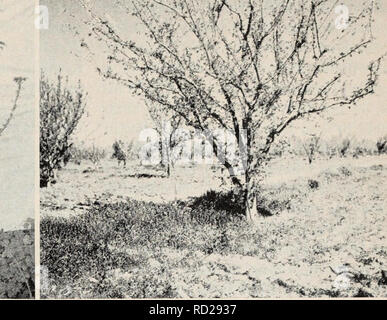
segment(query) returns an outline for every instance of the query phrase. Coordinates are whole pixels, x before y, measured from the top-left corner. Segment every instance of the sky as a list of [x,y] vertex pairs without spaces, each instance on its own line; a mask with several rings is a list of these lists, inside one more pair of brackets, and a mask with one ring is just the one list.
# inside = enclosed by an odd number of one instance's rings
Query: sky
[[[142,129],[152,125],[146,110],[144,102],[139,98],[132,95],[129,90],[109,80],[104,82],[96,72],[96,65],[101,62],[98,56],[87,55],[85,51],[81,49],[81,39],[75,33],[85,33],[87,26],[82,22],[87,16],[76,0],[59,1],[51,0],[42,0],[41,4],[47,6],[49,11],[49,29],[41,31],[41,42],[40,61],[42,69],[50,76],[54,77],[60,68],[75,84],[79,78],[88,94],[87,116],[82,120],[76,133],[77,140],[82,141],[86,144],[94,144],[104,147],[110,146],[115,139],[121,139],[125,141],[138,138],[139,133]],[[364,100],[351,110],[341,109],[332,113],[334,120],[330,121],[320,121],[313,118],[299,122],[293,128],[288,129],[288,134],[304,132],[299,130],[305,128],[305,132],[315,131],[316,133],[323,132],[322,137],[327,139],[339,136],[375,140],[380,136],[387,133],[386,123],[387,79],[387,68],[383,66],[375,95]],[[133,39],[141,39],[141,28],[136,23],[134,19],[124,11],[107,4],[114,1],[91,0],[97,11],[102,12],[108,20],[119,26],[124,35]],[[377,14],[374,29],[374,34],[377,39],[376,44],[371,50],[371,54],[376,54],[387,51],[385,32],[385,25],[387,9],[387,3],[383,0],[381,9]],[[350,68],[354,78],[358,76],[357,66],[355,62]],[[354,4],[352,0],[343,0],[343,4],[350,6]]]
[[34,2],[30,0],[0,0],[0,40],[6,44],[5,48],[0,51],[0,124],[4,123],[12,106],[16,91],[16,85],[13,80],[14,77],[26,77],[27,79],[24,83],[16,112],[14,117],[7,128],[0,137],[0,229],[16,229],[23,225],[26,218],[33,218],[34,214],[34,81],[34,58],[35,54],[34,41]]
[[[125,141],[129,139],[136,138],[141,130],[150,126],[151,122],[144,104],[138,97],[133,97],[128,89],[111,81],[103,81],[96,70],[96,65],[101,62],[98,58],[87,56],[80,46],[80,39],[74,35],[74,30],[80,29],[84,31],[85,26],[82,21],[86,16],[79,6],[73,1],[52,1],[42,0],[39,4],[48,6],[49,14],[49,26],[47,30],[41,30],[40,39],[40,62],[42,70],[53,80],[60,69],[63,75],[68,76],[71,83],[76,84],[79,79],[83,87],[88,94],[86,113],[78,127],[77,140],[83,141],[89,145],[94,144],[110,148],[115,139],[121,139]],[[136,33],[135,26],[131,25],[129,20],[128,33]],[[120,17],[120,13],[108,11],[110,15]]]

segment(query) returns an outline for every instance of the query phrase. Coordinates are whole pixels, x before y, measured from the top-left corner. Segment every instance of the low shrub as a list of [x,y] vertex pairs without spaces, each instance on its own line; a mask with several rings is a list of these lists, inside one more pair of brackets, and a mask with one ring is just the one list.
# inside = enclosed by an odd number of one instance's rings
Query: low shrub
[[0,229],[0,299],[13,298],[33,298],[35,294],[35,271],[34,267],[35,263],[34,256],[34,242],[33,221],[27,222],[24,230],[12,231],[5,232]]
[[318,189],[319,187],[319,182],[317,180],[309,179],[308,182],[309,187],[312,189]]
[[345,176],[351,176],[352,174],[352,173],[349,169],[344,166],[341,166],[338,170],[339,172]]

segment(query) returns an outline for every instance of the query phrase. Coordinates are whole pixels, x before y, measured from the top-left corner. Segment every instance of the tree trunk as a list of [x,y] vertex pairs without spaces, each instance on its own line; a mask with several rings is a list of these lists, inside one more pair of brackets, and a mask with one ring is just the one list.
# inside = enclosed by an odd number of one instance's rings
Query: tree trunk
[[252,121],[249,113],[243,121],[244,124],[243,127],[246,131],[246,143],[241,152],[245,160],[244,164],[245,176],[245,181],[244,185],[245,197],[244,201],[245,203],[245,216],[247,221],[251,223],[257,220],[259,216],[257,208],[257,193],[256,172],[252,172],[254,168],[259,165],[257,162],[258,159],[256,154],[253,153],[253,143],[254,137],[253,133],[254,131],[251,126]]
[[168,160],[167,167],[167,177],[170,178],[171,172],[171,168],[169,167],[171,167],[169,162]]
[[248,222],[252,222],[256,221],[259,217],[258,211],[257,208],[257,187],[253,177],[251,177],[247,172],[246,174],[245,196],[245,213],[246,219]]
[[[242,188],[242,185],[240,180],[234,171],[233,167],[229,166],[231,167],[226,167],[226,168],[228,172],[229,176],[231,179],[232,184],[240,189]],[[223,169],[222,171],[222,177],[223,175]]]

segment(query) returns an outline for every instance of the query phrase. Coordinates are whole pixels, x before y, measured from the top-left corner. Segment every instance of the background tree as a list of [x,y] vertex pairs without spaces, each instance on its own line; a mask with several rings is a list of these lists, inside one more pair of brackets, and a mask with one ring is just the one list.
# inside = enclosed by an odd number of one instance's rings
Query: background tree
[[135,16],[144,29],[141,38],[124,39],[121,31],[99,16],[87,2],[81,2],[91,16],[87,23],[90,27],[86,48],[93,50],[92,38],[107,49],[107,66],[99,66],[98,70],[104,77],[118,81],[146,99],[178,114],[184,119],[186,124],[204,132],[211,141],[211,131],[221,128],[233,133],[239,144],[239,155],[244,166],[244,176],[235,176],[232,166],[222,151],[222,146],[213,138],[213,150],[233,178],[233,182],[244,191],[246,218],[253,221],[258,215],[256,205],[260,174],[274,140],[293,122],[307,115],[318,114],[333,107],[354,105],[358,100],[374,92],[381,58],[370,60],[363,79],[355,79],[347,72],[353,55],[362,53],[373,40],[371,25],[373,13],[377,8],[377,1],[356,2],[357,12],[352,12],[348,20],[337,23],[338,16],[335,12],[336,0],[245,0],[239,1],[217,0],[206,1],[188,0],[132,0],[124,10]]
[[94,166],[95,167],[100,164],[101,160],[103,160],[106,156],[106,151],[102,148],[97,147],[94,143],[93,143],[91,147],[86,148],[84,151],[85,155],[85,159],[89,160]]
[[344,138],[346,139],[343,139],[338,147],[338,150],[341,157],[345,157],[347,154],[351,145],[351,140],[348,138]]
[[61,168],[71,146],[70,142],[70,138],[77,126],[85,110],[85,96],[79,82],[78,88],[74,90],[68,89],[69,85],[68,80],[63,81],[63,76],[59,73],[56,83],[50,82],[42,72],[40,83],[40,187],[46,187],[54,178],[54,171]]
[[154,102],[152,103],[146,102],[149,114],[155,126],[154,130],[155,129],[159,135],[160,139],[160,145],[159,149],[161,154],[162,164],[166,169],[167,176],[170,177],[171,173],[171,170],[174,166],[179,155],[177,153],[177,148],[184,138],[178,132],[178,130],[181,126],[183,122],[183,118],[177,113],[171,110],[165,109],[162,105],[158,105]]
[[320,144],[321,132],[320,135],[318,135],[312,134],[306,141],[302,143],[303,148],[308,159],[309,164],[311,164],[313,162],[315,155],[319,150],[320,146]]
[[[112,147],[113,149],[113,153],[111,157],[113,159],[117,159],[118,163],[118,167],[120,164],[122,160],[124,168],[126,167],[126,162],[128,157],[128,153],[124,150],[124,143],[120,140],[117,141],[117,140],[113,143]],[[131,150],[132,147],[132,143],[129,146]]]
[[376,145],[378,153],[379,154],[383,153],[387,144],[387,135],[384,136],[379,138],[377,141]]
[[22,77],[13,78],[17,85],[17,86],[15,98],[13,105],[10,111],[8,116],[5,121],[0,127],[0,137],[4,132],[5,130],[8,126],[12,119],[17,108],[18,102],[22,88],[22,83],[27,79]]
[[[3,124],[0,124],[0,136],[2,135],[12,119],[17,108],[17,104],[19,99],[22,87],[23,82],[27,79],[26,78],[20,77],[15,77],[14,80],[16,82],[17,86],[15,98],[13,105],[10,111],[8,116]],[[5,47],[5,43],[1,41],[0,42],[0,50],[1,50]]]

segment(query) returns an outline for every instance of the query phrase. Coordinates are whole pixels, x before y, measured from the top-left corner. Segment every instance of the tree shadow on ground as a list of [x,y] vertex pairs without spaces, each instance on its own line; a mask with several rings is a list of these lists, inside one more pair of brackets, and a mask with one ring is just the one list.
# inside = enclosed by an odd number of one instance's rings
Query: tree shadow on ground
[[[221,192],[210,190],[201,196],[192,198],[186,202],[181,202],[181,205],[188,207],[191,213],[191,217],[204,223],[222,223],[231,221],[235,219],[243,219],[245,212],[244,198],[242,192],[233,190],[226,192]],[[269,217],[281,213],[282,211],[290,208],[290,201],[286,200],[270,199],[262,194],[258,196],[257,207],[258,213],[263,217]]]

